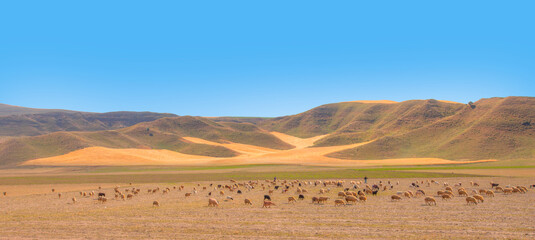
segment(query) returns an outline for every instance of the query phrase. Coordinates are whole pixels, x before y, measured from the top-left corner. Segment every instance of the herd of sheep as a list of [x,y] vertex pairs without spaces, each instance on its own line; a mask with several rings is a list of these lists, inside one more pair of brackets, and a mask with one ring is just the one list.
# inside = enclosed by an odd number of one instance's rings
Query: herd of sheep
[[[484,197],[494,197],[497,192],[504,195],[525,193],[529,190],[523,186],[501,186],[497,183],[491,182],[483,188],[476,182],[471,181],[465,185],[461,182],[450,184],[429,179],[429,180],[414,181],[408,186],[399,185],[399,181],[381,181],[371,184],[367,184],[360,181],[326,180],[303,181],[299,180],[261,180],[240,182],[232,180],[226,184],[205,183],[205,186],[198,183],[194,187],[176,186],[162,188],[158,187],[146,189],[146,193],[157,198],[158,195],[165,195],[175,192],[181,193],[186,198],[197,196],[206,197],[209,207],[220,207],[220,201],[233,201],[235,195],[243,195],[245,205],[253,205],[253,201],[247,196],[254,191],[264,193],[263,200],[259,199],[263,208],[269,208],[278,204],[272,199],[287,199],[288,205],[310,198],[312,204],[325,204],[330,201],[336,206],[343,206],[367,202],[369,198],[394,193],[389,197],[393,203],[405,199],[422,197],[425,205],[438,205],[435,197],[442,198],[445,202],[457,196],[465,198],[467,205],[476,205],[485,201]],[[107,193],[98,187],[99,191],[79,192],[79,198],[92,198],[101,204],[107,203],[110,197],[118,201],[126,201],[134,198],[142,193],[141,188],[133,187],[131,182],[129,187],[115,187],[112,194]],[[436,194],[427,193],[432,185],[440,187]],[[69,199],[74,205],[78,202],[76,196]],[[161,202],[154,200],[152,206],[159,207]],[[57,193],[58,199],[62,198],[62,193]],[[3,192],[3,196],[7,196],[7,192]],[[53,194],[56,189],[52,189]]]

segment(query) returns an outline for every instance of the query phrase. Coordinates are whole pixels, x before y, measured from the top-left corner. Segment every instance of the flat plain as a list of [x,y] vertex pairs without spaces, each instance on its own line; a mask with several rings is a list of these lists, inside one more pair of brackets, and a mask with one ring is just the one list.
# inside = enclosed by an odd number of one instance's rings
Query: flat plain
[[[75,238],[98,239],[106,238],[161,239],[175,238],[188,239],[312,239],[330,238],[353,239],[357,238],[378,239],[493,239],[497,238],[516,239],[535,239],[535,190],[527,188],[529,192],[506,195],[497,192],[495,197],[485,197],[485,201],[476,205],[470,205],[454,191],[455,198],[445,201],[436,196],[437,190],[444,190],[446,181],[455,191],[459,182],[472,195],[472,190],[491,189],[490,182],[500,183],[500,186],[527,186],[535,184],[535,177],[484,177],[475,175],[444,173],[427,173],[408,170],[389,169],[369,169],[365,170],[313,167],[267,165],[263,166],[204,168],[155,168],[146,170],[131,168],[63,169],[76,172],[71,174],[46,173],[41,169],[35,169],[35,175],[20,178],[13,176],[0,178],[0,192],[6,192],[6,196],[0,196],[0,239],[71,239]],[[383,184],[388,189],[379,191],[377,196],[367,195],[367,201],[334,207],[334,199],[340,199],[337,194],[345,188],[353,188],[351,181],[363,181],[362,176],[369,176],[368,185]],[[400,191],[423,189],[427,196],[435,196],[437,206],[426,206],[422,196],[409,198],[403,197],[401,201],[392,201],[390,196]],[[140,193],[127,200],[115,199],[113,190],[116,185],[121,192],[127,194],[126,189],[139,188]],[[288,204],[288,197],[298,197],[297,188],[299,184],[309,193],[302,193],[306,199]],[[83,197],[79,192],[106,193],[107,203],[99,203],[96,195]],[[264,194],[269,194],[276,205],[270,208],[262,208]],[[318,180],[344,181],[343,186],[314,184]],[[148,189],[158,188],[170,188],[170,193],[147,193]],[[324,204],[311,203],[314,196],[330,197]],[[220,202],[220,207],[208,207],[208,198],[215,198]],[[273,187],[288,185],[293,182],[287,193]],[[230,185],[239,184],[237,189],[217,188],[217,185]],[[257,182],[252,190],[241,185],[250,182]],[[244,198],[250,199],[254,205],[244,205]],[[159,201],[160,207],[153,207],[153,201]],[[434,180],[439,183],[427,185],[428,180]],[[472,186],[469,181],[477,182],[481,186]],[[331,191],[320,195],[320,189]],[[359,189],[363,189],[366,184],[360,182]],[[420,188],[411,187],[417,181]],[[273,183],[273,177],[278,177],[277,183]],[[521,168],[522,172],[533,168]],[[76,203],[71,202],[73,197],[77,199]],[[189,198],[185,193],[193,193]]]

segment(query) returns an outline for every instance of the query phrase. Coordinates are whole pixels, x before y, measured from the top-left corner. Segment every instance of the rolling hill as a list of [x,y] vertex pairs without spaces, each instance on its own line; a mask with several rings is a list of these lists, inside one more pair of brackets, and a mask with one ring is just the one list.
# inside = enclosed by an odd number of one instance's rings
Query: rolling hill
[[172,114],[145,112],[120,112],[98,113],[70,112],[48,112],[36,114],[21,114],[5,116],[0,116],[0,136],[33,136],[62,131],[93,131],[117,129],[127,127],[142,122],[154,121],[154,120],[165,117],[176,117],[176,115]]
[[0,102],[0,116],[16,115],[33,114],[45,113],[58,112],[76,112],[74,111],[59,109],[43,109],[31,108],[16,106],[5,104],[1,104]]
[[[174,164],[173,156],[194,165],[195,159],[201,159],[207,163],[213,161],[223,162],[252,163],[256,161],[263,163],[276,162],[284,163],[307,162],[340,163],[357,159],[359,164],[383,162],[393,164],[406,163],[410,161],[435,163],[464,162],[474,160],[509,160],[514,159],[535,160],[535,98],[531,97],[484,98],[471,105],[435,100],[413,100],[401,102],[385,101],[361,101],[326,104],[295,115],[273,118],[256,118],[222,117],[210,118],[186,116],[177,117],[164,114],[119,112],[102,114],[70,112],[15,115],[0,117],[0,132],[6,133],[0,142],[0,165],[17,165],[36,158],[39,163],[50,161],[65,163],[82,159],[91,159],[83,154],[94,157],[100,154],[124,158],[149,159],[151,163],[160,162],[156,158],[167,159],[164,164]],[[66,156],[63,158],[49,158],[55,156]],[[178,153],[169,155],[169,150]],[[16,137],[18,135],[37,135]]]

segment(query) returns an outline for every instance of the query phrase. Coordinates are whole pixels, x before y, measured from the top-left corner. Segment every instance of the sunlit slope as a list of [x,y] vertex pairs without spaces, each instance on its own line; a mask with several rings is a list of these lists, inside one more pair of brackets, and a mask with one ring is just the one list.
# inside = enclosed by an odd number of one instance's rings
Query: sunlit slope
[[359,147],[331,154],[330,157],[348,159],[376,159],[414,157],[431,157],[451,159],[470,159],[474,160],[481,159],[535,159],[535,98],[527,97],[509,97],[507,98],[497,98],[483,99],[477,102],[471,107],[467,106],[454,115],[423,127],[407,133],[380,138],[372,143]]
[[212,166],[250,164],[292,164],[311,165],[334,166],[359,166],[433,164],[464,163],[435,158],[411,158],[380,160],[350,161],[331,158],[324,156],[327,154],[367,144],[368,143],[361,143],[342,146],[336,146],[308,148],[312,143],[314,139],[303,139],[299,140],[294,137],[280,133],[274,134],[282,139],[292,139],[293,143],[300,142],[296,148],[288,150],[281,150],[269,149],[251,145],[234,143],[230,142],[224,143],[219,143],[192,137],[185,137],[186,141],[215,146],[222,146],[236,152],[240,153],[240,156],[230,157],[207,157],[184,154],[166,150],[132,149],[115,149],[99,147],[91,147],[75,151],[64,155],[46,158],[37,159],[24,162],[23,165],[73,166],[99,166],[106,165],[110,166],[125,165],[168,165],[197,166],[208,165]]

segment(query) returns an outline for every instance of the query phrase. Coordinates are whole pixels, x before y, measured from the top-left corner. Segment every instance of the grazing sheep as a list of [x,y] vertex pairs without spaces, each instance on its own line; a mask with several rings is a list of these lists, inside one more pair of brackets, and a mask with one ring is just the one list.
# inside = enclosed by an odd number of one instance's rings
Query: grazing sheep
[[188,197],[192,195],[192,193],[185,193],[185,197]]
[[439,196],[443,196],[441,195],[445,194],[445,192],[440,190],[436,192],[438,193],[436,194]]
[[416,191],[416,195],[419,196],[417,195],[421,195],[425,196],[426,195],[425,191],[424,191],[420,189]]
[[105,193],[100,192],[99,194],[98,192],[98,197],[105,197],[106,196]]
[[342,192],[338,192],[338,197],[342,197],[342,198],[346,196],[345,192],[341,191]]
[[479,192],[480,194],[484,194],[488,191],[484,189],[480,189]]
[[436,200],[432,197],[427,197],[424,199],[426,204],[429,205],[430,205],[434,204],[436,207]]
[[317,197],[312,197],[312,203],[318,203],[319,205],[319,198]]
[[276,206],[276,204],[270,201],[264,201],[263,206],[263,208],[271,208],[271,206]]
[[294,202],[295,204],[296,200],[293,196],[289,197],[288,198],[288,203],[293,202]]
[[364,202],[368,201],[367,200],[366,196],[359,196],[359,201],[364,203]]
[[342,206],[345,205],[344,201],[340,199],[336,199],[334,202],[335,206],[342,205]]
[[404,196],[408,198],[411,198],[411,194],[407,191],[408,192],[404,192]]
[[78,201],[77,200],[74,196],[72,199],[73,204],[74,204]]
[[268,195],[264,195],[264,200],[268,200],[271,201],[271,197]]
[[244,199],[244,203],[247,205],[252,205],[252,202],[248,199]]
[[219,205],[218,201],[216,200],[217,199],[211,198],[207,201],[209,201],[208,206],[218,207]]
[[55,192],[55,189],[53,188],[50,190],[53,192]]
[[444,188],[448,191],[448,190],[452,192],[453,192],[453,189],[452,188],[448,186],[449,187]]
[[475,198],[473,197],[466,197],[467,206],[468,204],[469,206],[472,202],[474,205],[477,205],[477,202]]
[[304,198],[304,195],[300,194],[298,198],[300,200],[304,200],[305,196]]
[[58,198],[61,199],[62,195],[61,193],[58,193]]
[[226,199],[231,200],[233,200],[233,197],[231,196],[226,196]]
[[391,198],[392,201],[396,201],[397,200],[398,201],[402,199],[400,196],[396,195],[392,195]]
[[103,205],[106,201],[107,203],[107,198],[105,197],[99,197],[98,199],[99,203],[100,201]]
[[479,195],[474,195],[473,197],[480,202],[484,202],[484,200],[483,196]]
[[459,196],[468,196],[467,192],[463,190],[459,189],[458,192]]
[[[132,199],[133,197],[133,195],[132,194],[128,194],[127,197],[127,199]],[[124,197],[124,194],[123,195]]]
[[153,206],[156,207],[160,207],[160,203],[157,201],[153,201]]
[[479,186],[479,185],[476,181],[475,183],[474,181],[473,186]]
[[319,198],[318,202],[321,203],[325,203],[329,198],[330,197],[319,197]]
[[224,195],[225,194],[223,190],[221,190],[220,193],[220,195]]
[[452,195],[448,194],[444,194],[442,195],[441,195],[443,200],[447,200],[452,199]]
[[486,195],[490,197],[494,197],[494,192],[492,190],[488,190],[486,193]]
[[346,196],[345,199],[348,204],[350,203],[348,202],[352,202],[356,203],[358,201],[357,197],[353,196]]
[[503,192],[506,196],[508,194],[512,194],[513,193],[513,189],[511,188],[505,188],[504,190],[503,188]]
[[500,186],[499,185],[499,184],[491,182],[490,184],[492,189],[493,188]]

